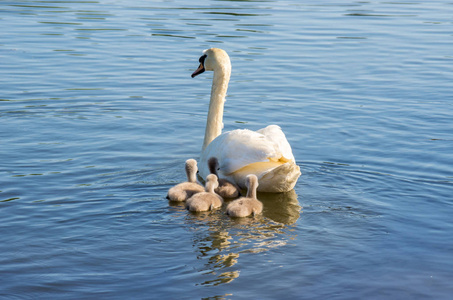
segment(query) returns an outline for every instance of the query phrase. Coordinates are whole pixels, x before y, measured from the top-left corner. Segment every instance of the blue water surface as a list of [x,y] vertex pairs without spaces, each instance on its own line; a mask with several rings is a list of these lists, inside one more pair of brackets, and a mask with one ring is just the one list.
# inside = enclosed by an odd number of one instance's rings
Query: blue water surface
[[[449,1],[230,1],[25,0],[0,2],[0,293],[2,299],[448,299],[453,295],[453,3]],[[258,194],[265,207],[262,216],[232,220],[221,211],[195,214],[165,200],[167,189],[185,179],[184,163],[187,158],[198,159],[204,134],[212,76],[209,72],[190,79],[203,49],[220,46],[230,54],[233,70],[224,113],[225,130],[244,128],[255,130],[270,124],[279,124],[287,136],[302,174],[294,190],[284,194]]]

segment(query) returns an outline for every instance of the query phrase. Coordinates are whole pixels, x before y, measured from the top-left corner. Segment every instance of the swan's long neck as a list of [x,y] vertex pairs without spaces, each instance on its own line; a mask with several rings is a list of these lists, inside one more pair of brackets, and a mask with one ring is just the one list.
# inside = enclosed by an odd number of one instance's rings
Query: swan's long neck
[[214,75],[212,84],[211,95],[208,114],[204,140],[203,145],[203,150],[209,145],[211,141],[221,134],[223,127],[223,115],[225,98],[227,90],[231,72],[231,65],[227,64],[218,68],[214,71]]

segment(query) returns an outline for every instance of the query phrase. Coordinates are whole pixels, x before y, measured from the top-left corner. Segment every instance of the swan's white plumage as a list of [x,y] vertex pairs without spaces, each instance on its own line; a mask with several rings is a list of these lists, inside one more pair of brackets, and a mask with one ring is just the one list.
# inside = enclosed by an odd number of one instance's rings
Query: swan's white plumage
[[274,148],[275,153],[276,151],[276,157],[280,158],[279,155],[290,161],[295,162],[291,147],[285,135],[281,129],[278,125],[271,125],[256,131],[259,133],[264,135],[269,141],[273,142]]
[[215,156],[219,159],[220,167],[223,174],[228,175],[252,163],[284,160],[285,161],[294,161],[294,157],[292,153],[291,148],[284,134],[277,125],[271,125],[258,131],[253,131],[245,129],[240,129],[223,133],[213,140],[202,153],[200,163],[200,172],[203,177],[207,176],[209,172],[205,163],[210,157]]
[[[210,173],[207,162],[210,157],[217,157],[220,165],[219,175],[237,183],[241,188],[245,188],[246,176],[255,173],[260,183],[258,190],[264,192],[285,192],[293,189],[300,174],[300,169],[295,162],[291,147],[280,127],[276,125],[270,125],[257,131],[241,129],[221,133],[223,113],[223,106],[231,71],[230,59],[224,50],[213,48],[204,51],[205,58],[204,63],[200,60],[200,68],[214,71],[214,75],[211,93],[211,98],[206,129],[205,139],[199,165],[199,173],[202,178],[206,178]],[[199,75],[198,69],[192,76]]]

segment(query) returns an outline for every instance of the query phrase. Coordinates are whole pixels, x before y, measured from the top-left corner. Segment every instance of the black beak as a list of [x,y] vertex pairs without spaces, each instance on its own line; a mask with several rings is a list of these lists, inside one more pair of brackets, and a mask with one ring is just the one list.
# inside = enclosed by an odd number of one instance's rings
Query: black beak
[[200,64],[198,68],[195,72],[192,73],[191,77],[193,78],[198,75],[204,72],[205,70],[204,66],[204,62],[207,56],[205,53],[204,55],[202,55],[199,59]]

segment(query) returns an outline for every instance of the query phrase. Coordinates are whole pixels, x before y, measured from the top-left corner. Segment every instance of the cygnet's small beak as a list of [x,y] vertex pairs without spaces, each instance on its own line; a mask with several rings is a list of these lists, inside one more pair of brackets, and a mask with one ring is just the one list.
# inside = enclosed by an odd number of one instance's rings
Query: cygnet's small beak
[[205,70],[205,69],[202,63],[201,62],[198,68],[195,72],[192,73],[191,77],[193,78],[198,75],[204,72]]

